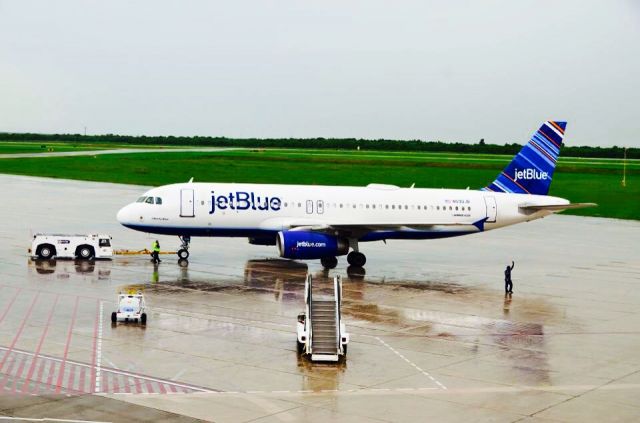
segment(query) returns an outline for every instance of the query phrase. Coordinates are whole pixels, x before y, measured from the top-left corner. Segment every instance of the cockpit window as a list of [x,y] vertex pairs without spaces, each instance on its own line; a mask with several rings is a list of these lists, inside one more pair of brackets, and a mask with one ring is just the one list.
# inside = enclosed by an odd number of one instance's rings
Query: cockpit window
[[147,197],[145,201],[145,203],[152,204],[154,204],[154,197]]
[[156,197],[155,200],[155,204],[160,205],[162,204],[162,198],[158,197]]
[[145,200],[148,198],[144,196],[143,197],[139,197],[136,202],[138,203],[142,203],[146,201]]

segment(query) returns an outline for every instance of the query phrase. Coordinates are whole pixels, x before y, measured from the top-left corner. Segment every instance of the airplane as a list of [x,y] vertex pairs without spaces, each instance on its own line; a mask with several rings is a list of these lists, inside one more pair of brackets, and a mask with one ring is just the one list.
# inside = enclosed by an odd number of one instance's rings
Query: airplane
[[296,260],[319,260],[325,269],[336,268],[338,261],[337,257],[346,255],[350,266],[363,267],[367,258],[360,250],[361,243],[394,239],[424,240],[475,234],[541,218],[568,209],[596,206],[592,203],[571,203],[565,199],[547,195],[549,190],[564,136],[566,122],[546,121],[492,183],[479,190],[404,188],[398,186],[372,183],[364,187],[218,183],[179,183],[153,188],[118,212],[117,219],[125,227],[148,233],[179,236],[182,245],[177,252],[180,259],[188,259],[191,237],[247,237],[251,245],[277,245],[280,257]]

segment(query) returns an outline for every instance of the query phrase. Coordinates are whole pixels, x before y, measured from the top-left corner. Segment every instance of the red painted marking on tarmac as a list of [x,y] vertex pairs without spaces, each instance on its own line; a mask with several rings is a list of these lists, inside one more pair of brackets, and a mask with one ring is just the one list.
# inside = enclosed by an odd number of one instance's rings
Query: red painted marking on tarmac
[[127,393],[131,393],[130,385],[129,380],[130,378],[128,376],[124,376],[124,384],[125,392]]
[[[11,391],[12,393],[16,393],[17,385],[17,383],[21,376],[26,364],[27,358],[27,356],[21,354],[21,357],[20,364],[14,378]],[[28,380],[24,380],[24,385],[28,384]]]
[[102,378],[101,383],[102,381],[101,386],[102,384],[101,392],[108,393],[109,391],[109,378],[107,373],[105,372],[103,372],[101,378]]
[[96,300],[96,316],[94,326],[93,340],[92,355],[91,376],[90,389],[91,394],[95,392],[96,384],[96,371],[97,373],[96,365],[97,343],[99,322],[100,316],[99,317],[100,305],[100,300]]
[[158,384],[160,391],[160,393],[165,394],[167,393],[167,388],[166,390],[165,385],[164,383],[160,383]]
[[136,393],[142,393],[143,391],[142,392],[141,380],[137,378],[134,378],[135,387],[136,389]]
[[[40,294],[37,293],[32,302],[24,317],[18,330],[16,333],[10,346],[5,352],[5,354],[0,364],[0,372],[1,372],[9,356],[12,352],[25,327],[26,323],[29,318],[38,299]],[[10,371],[7,371],[5,377],[0,385],[0,390],[1,392],[4,388],[10,375]],[[12,368],[15,361],[11,364],[11,368]]]
[[82,367],[80,371],[79,383],[79,387],[78,390],[83,393],[87,393],[87,391],[85,391],[85,384],[86,372],[86,368],[84,367]]
[[56,363],[55,361],[50,361],[50,367],[49,365],[48,375],[46,383],[47,387],[48,390],[52,390],[53,376],[54,378]]
[[147,392],[150,393],[151,393],[155,391],[151,382],[147,380],[146,383]]
[[18,296],[23,289],[24,288],[19,288],[14,295],[14,296],[6,305],[2,315],[0,318],[0,323],[3,321],[6,316],[13,305]]
[[44,378],[44,368],[46,364],[46,362],[44,359],[38,358],[40,361],[36,378],[36,382],[33,389],[31,393],[36,394],[38,393],[40,386],[40,384],[44,383],[43,376]]
[[6,371],[6,372],[5,376],[0,383],[0,392],[4,392],[5,387],[16,363],[17,357],[10,362],[10,363]]
[[71,365],[70,367],[67,385],[67,389],[68,391],[72,391],[74,390],[75,380],[75,371],[76,367],[75,365]]
[[177,393],[178,391],[174,385],[168,385],[171,392],[173,393]]
[[29,384],[28,383],[31,379],[33,375],[38,357],[45,339],[49,330],[52,319],[53,314],[57,305],[59,297],[59,294],[56,296],[46,322],[45,327],[39,341],[39,343],[34,353],[33,359],[30,367],[26,377],[25,383],[22,389],[22,393],[26,393],[28,389]]
[[119,375],[115,374],[113,374],[113,392],[120,392],[119,381]]
[[65,366],[71,341],[73,328],[75,325],[79,301],[80,297],[76,297],[76,300],[73,312],[72,317],[67,336],[67,339],[63,356],[56,385],[55,393],[60,393],[62,386],[63,379]]

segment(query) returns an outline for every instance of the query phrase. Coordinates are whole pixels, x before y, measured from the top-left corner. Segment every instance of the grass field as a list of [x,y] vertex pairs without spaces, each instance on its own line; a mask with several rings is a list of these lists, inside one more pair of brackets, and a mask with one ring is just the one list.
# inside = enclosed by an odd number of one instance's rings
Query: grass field
[[[414,183],[419,187],[477,189],[491,182],[512,157],[502,156],[437,153],[404,153],[313,150],[239,150],[215,152],[147,153],[78,157],[0,159],[0,173],[5,173],[156,186],[171,183],[188,181],[193,176],[196,181],[336,185],[350,185],[361,186],[372,182],[392,184],[407,187]],[[574,202],[595,202],[601,204],[599,208],[576,210],[573,214],[640,220],[640,162],[631,160],[627,167],[627,187],[621,187],[622,162],[618,160],[562,158],[557,168],[550,194],[570,199]]]
[[76,145],[65,143],[53,143],[41,144],[29,142],[22,143],[14,142],[2,142],[0,145],[0,154],[10,154],[33,153],[60,152],[76,151],[97,150],[104,149],[105,147],[86,145]]

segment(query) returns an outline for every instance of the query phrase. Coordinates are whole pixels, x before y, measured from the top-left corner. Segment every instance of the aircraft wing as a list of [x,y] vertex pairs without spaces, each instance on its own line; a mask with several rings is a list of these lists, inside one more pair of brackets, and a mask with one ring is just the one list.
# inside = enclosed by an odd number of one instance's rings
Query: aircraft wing
[[591,207],[597,207],[597,203],[578,203],[560,204],[556,204],[538,205],[534,204],[524,203],[518,207],[524,211],[534,212],[539,211],[547,211],[556,212],[565,210],[570,209],[575,209]]
[[345,236],[360,236],[369,232],[387,230],[436,230],[439,228],[453,228],[451,227],[475,229],[482,231],[485,219],[471,223],[464,223],[451,221],[415,222],[393,222],[387,221],[359,223],[355,222],[350,222],[310,221],[306,219],[302,221],[292,220],[279,222],[282,226],[282,230],[322,232],[328,233],[339,234]]

